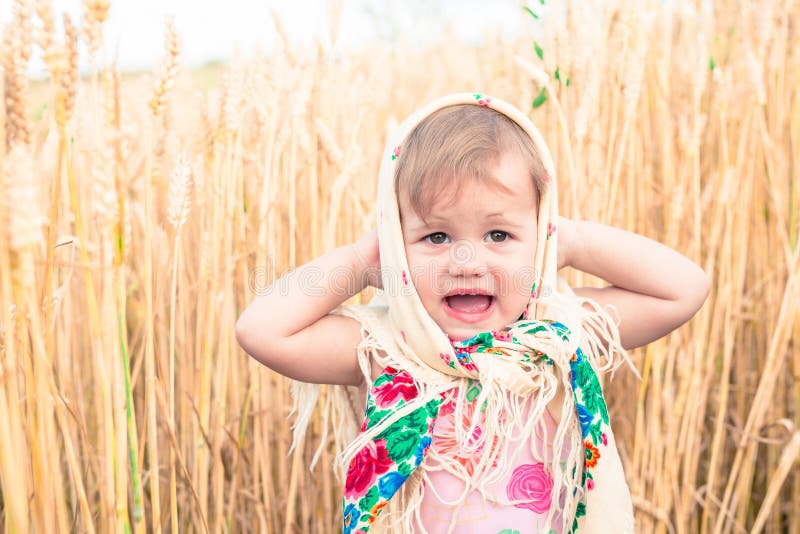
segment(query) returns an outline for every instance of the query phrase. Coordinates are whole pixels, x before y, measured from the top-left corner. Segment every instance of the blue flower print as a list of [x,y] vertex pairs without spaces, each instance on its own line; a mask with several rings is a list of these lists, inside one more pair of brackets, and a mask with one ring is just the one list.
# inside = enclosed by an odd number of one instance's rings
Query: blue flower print
[[593,414],[588,411],[584,405],[576,403],[576,409],[582,433],[582,437],[584,438],[588,435],[590,426],[594,418]]
[[344,511],[344,534],[350,534],[356,526],[361,513],[353,502],[347,505]]
[[380,496],[386,499],[390,498],[405,481],[407,477],[395,471],[387,473],[380,478],[378,482]]
[[414,453],[415,457],[415,466],[419,466],[422,461],[424,452],[431,443],[431,436],[424,436],[420,442]]

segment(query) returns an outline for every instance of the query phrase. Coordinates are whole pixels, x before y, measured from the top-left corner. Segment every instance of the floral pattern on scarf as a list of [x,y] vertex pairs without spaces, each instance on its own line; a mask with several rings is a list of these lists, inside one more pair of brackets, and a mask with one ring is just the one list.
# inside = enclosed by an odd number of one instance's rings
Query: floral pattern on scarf
[[[346,477],[343,504],[343,533],[366,534],[386,504],[423,460],[432,441],[433,426],[447,392],[443,392],[436,398],[398,419],[381,432],[351,459]],[[592,470],[602,458],[609,428],[609,417],[597,375],[579,347],[570,359],[570,382],[575,404],[575,409],[584,443],[584,461],[581,482],[584,498],[579,502],[570,532],[576,532],[578,527],[577,519],[586,514],[585,491],[592,491],[595,487]],[[409,372],[388,366],[369,388],[364,421],[361,427],[361,433],[379,424],[419,395],[418,389]],[[470,354],[477,352],[501,355],[504,343],[517,341],[506,330],[481,333],[464,341],[451,341],[459,364],[468,372],[477,370]],[[551,320],[531,321],[532,326],[526,333],[531,334],[547,329],[553,329],[563,339],[569,339],[569,329],[562,323]],[[528,353],[527,362],[531,356],[553,366],[553,361],[540,351],[533,350]],[[468,397],[474,399],[480,390],[480,382],[471,379]],[[515,329],[519,329],[520,323],[515,323]]]
[[[469,379],[466,397],[467,401],[464,406],[460,423],[456,423],[454,416],[455,412],[456,398],[452,396],[442,404],[432,431],[433,448],[439,455],[447,457],[459,463],[463,468],[467,475],[473,476],[477,464],[483,451],[495,451],[500,445],[500,436],[495,436],[492,444],[482,443],[473,453],[464,450],[464,445],[457,440],[455,429],[457,424],[465,434],[469,431],[469,424],[473,419],[477,407],[475,399],[482,388],[480,382]],[[482,426],[477,423],[471,435],[467,435],[466,448],[472,448],[479,440],[482,433]],[[494,458],[491,467],[496,467],[498,459]],[[505,418],[501,417],[501,421],[505,423]],[[485,404],[481,407],[485,409]]]

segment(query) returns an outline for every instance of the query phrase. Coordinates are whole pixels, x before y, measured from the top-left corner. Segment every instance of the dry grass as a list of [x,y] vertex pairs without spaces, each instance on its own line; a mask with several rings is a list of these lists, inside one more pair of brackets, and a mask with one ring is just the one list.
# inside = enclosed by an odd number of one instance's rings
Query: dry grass
[[[123,76],[99,59],[108,2],[87,0],[80,31],[65,18],[63,38],[47,1],[14,0],[15,21],[3,33],[3,108],[0,117],[0,467],[0,520],[5,532],[136,531],[335,532],[341,512],[329,449],[312,476],[305,469],[314,447],[301,447],[289,461],[288,382],[241,352],[232,333],[237,316],[261,288],[288,268],[356,238],[373,225],[378,160],[386,131],[422,103],[449,92],[482,91],[530,110],[549,143],[560,175],[562,214],[596,220],[655,238],[689,256],[714,276],[713,292],[699,314],[672,334],[632,353],[645,380],[622,374],[606,387],[641,532],[800,532],[800,478],[796,465],[800,442],[800,248],[798,244],[800,125],[800,12],[795,2],[715,5],[713,13],[698,12],[689,1],[670,12],[659,4],[605,2],[605,18],[582,2],[568,2],[566,18],[547,17],[539,59],[528,38],[509,46],[492,34],[476,49],[448,37],[440,47],[417,54],[405,43],[340,57],[321,47],[294,50],[289,43],[268,58],[236,58],[226,67],[222,85],[211,88],[180,68],[178,35],[168,28],[163,66],[154,76]],[[46,47],[51,80],[32,94],[24,74],[32,43]],[[77,78],[76,40],[84,40],[96,66],[87,79]],[[568,272],[572,284],[600,283],[581,273]],[[309,442],[319,439],[322,421],[315,421]]]

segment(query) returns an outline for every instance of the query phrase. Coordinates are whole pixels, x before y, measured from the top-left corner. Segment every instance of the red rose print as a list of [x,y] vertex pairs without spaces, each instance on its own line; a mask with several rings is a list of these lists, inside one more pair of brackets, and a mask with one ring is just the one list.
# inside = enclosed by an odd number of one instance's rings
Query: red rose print
[[594,481],[591,479],[587,479],[586,481],[587,489],[590,490],[590,491],[594,489]]
[[549,510],[551,503],[551,492],[554,481],[546,471],[542,462],[535,464],[523,464],[515,468],[510,478],[506,489],[508,498],[512,500],[524,500],[529,501],[514,505],[518,508],[528,509],[539,514],[545,513]]
[[373,390],[372,394],[377,407],[382,409],[396,404],[400,397],[406,401],[412,400],[417,397],[418,391],[410,374],[406,371],[400,371],[393,379],[378,386]]
[[607,446],[608,444],[607,435],[604,433],[602,433],[601,436],[602,441],[604,446]]
[[362,495],[365,489],[374,483],[377,476],[388,471],[394,463],[389,459],[385,440],[381,439],[376,441],[371,441],[362,448],[351,461],[347,473],[345,485],[345,497],[350,498],[356,498]]

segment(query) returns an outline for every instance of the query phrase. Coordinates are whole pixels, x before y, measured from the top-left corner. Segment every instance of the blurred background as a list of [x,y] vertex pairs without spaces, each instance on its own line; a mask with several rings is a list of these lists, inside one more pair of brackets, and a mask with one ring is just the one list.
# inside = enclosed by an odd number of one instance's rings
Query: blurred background
[[[274,17],[279,17],[287,37],[294,46],[308,46],[319,40],[326,49],[334,53],[352,51],[376,41],[394,45],[403,36],[421,48],[442,41],[444,27],[449,27],[459,39],[475,44],[480,43],[485,29],[501,27],[504,38],[510,40],[520,37],[525,29],[525,20],[519,17],[520,3],[508,0],[498,0],[487,7],[487,3],[474,0],[440,0],[433,2],[414,0],[401,3],[373,0],[346,0],[336,6],[341,30],[333,44],[328,21],[332,14],[326,0],[298,3],[272,0],[256,3],[239,0],[226,2],[223,10],[217,2],[206,0],[195,1],[183,0],[127,0],[109,4],[108,19],[103,24],[104,54],[107,59],[116,63],[122,71],[150,70],[158,61],[163,49],[163,25],[166,20],[172,18],[182,41],[182,61],[185,66],[195,68],[208,64],[230,60],[235,50],[272,52],[280,40],[275,28]],[[52,0],[52,7],[55,12],[68,14],[77,20],[81,18],[82,4],[81,0]],[[28,73],[33,77],[46,77],[47,73],[41,48],[33,48]],[[0,11],[0,26],[5,26],[13,19],[14,11],[7,8]],[[89,56],[82,54],[79,58],[80,70],[85,73],[90,67]],[[551,7],[537,1],[535,8],[544,15]],[[83,43],[79,43],[79,49],[83,51]]]
[[[244,354],[234,339],[234,321],[257,293],[288,269],[357,239],[374,225],[378,164],[386,134],[420,105],[450,92],[480,92],[506,100],[528,113],[548,142],[559,177],[560,212],[569,218],[597,220],[659,240],[700,264],[714,280],[709,300],[694,318],[664,338],[630,353],[644,380],[623,369],[604,385],[640,532],[800,532],[800,478],[796,465],[800,449],[800,248],[798,244],[800,125],[800,6],[797,2],[677,1],[379,2],[249,3],[13,0],[0,7],[3,106],[0,121],[0,519],[4,532],[223,532],[337,532],[341,519],[341,484],[332,468],[335,445],[320,416],[291,456],[290,382]],[[571,285],[603,285],[602,281],[567,267],[564,273]],[[313,473],[307,469],[320,440],[326,444]],[[351,301],[368,302],[371,289]]]

